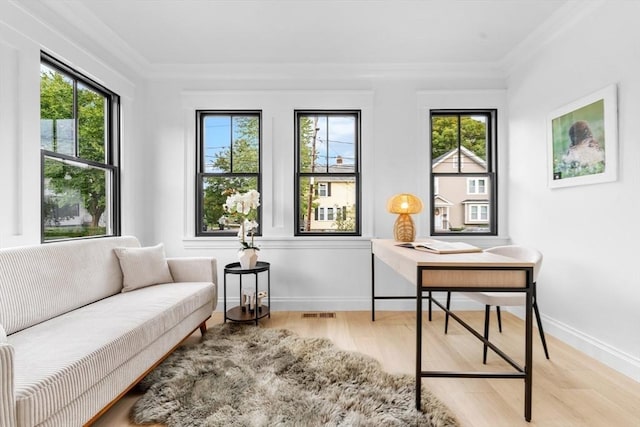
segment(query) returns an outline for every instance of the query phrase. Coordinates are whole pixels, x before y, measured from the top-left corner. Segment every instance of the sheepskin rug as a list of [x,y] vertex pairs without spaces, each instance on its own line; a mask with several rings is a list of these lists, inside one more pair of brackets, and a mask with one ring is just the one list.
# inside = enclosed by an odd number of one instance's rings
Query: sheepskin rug
[[145,393],[132,408],[131,420],[137,424],[160,423],[170,426],[427,426],[458,426],[457,422],[446,407],[429,392],[422,389],[422,412],[415,410],[414,377],[409,375],[394,375],[384,372],[377,361],[365,355],[339,350],[328,339],[302,338],[289,331],[228,323],[214,326],[207,331],[201,342],[180,347],[140,383]]

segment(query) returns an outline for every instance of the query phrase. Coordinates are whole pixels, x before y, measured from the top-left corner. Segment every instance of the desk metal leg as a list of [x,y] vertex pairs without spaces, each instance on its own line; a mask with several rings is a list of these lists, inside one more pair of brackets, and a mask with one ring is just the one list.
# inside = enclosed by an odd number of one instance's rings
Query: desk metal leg
[[[526,302],[525,306],[526,314],[526,321],[525,344],[526,348],[525,357],[525,420],[529,422],[532,416],[532,372],[533,368],[532,353],[532,312],[533,298],[531,286],[526,294]],[[532,281],[532,271],[527,271],[527,279],[530,284]]]
[[371,293],[372,297],[371,304],[372,304],[371,319],[373,321],[375,321],[375,272],[374,259],[374,255],[372,252],[371,257],[371,287],[372,285]]
[[421,409],[421,387],[422,369],[421,365],[422,351],[422,288],[420,280],[419,278],[418,281],[416,303],[416,386],[415,394],[416,398],[416,408],[419,412]]

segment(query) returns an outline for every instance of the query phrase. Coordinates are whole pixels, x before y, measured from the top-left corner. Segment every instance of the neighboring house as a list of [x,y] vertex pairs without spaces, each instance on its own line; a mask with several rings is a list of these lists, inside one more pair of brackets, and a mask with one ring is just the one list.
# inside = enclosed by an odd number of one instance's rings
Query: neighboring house
[[[455,176],[440,176],[435,178],[433,206],[434,210],[434,226],[436,231],[452,231],[464,229],[466,231],[487,231],[490,217],[490,199],[488,176],[471,176],[465,175],[475,173],[482,174],[486,173],[486,161],[476,155],[468,149],[461,147],[460,151],[456,148],[433,160],[432,169],[434,173],[455,173]],[[458,170],[458,162],[460,162],[460,170]]]
[[[353,205],[356,198],[356,185],[351,176],[347,177],[342,177],[333,175],[329,176],[317,177],[315,184],[316,196],[314,200],[315,209],[311,221],[311,230],[316,231],[334,231],[338,228],[336,221],[344,220],[355,214],[352,211]],[[337,164],[329,167],[329,173],[353,172],[353,165],[344,165],[339,158]]]

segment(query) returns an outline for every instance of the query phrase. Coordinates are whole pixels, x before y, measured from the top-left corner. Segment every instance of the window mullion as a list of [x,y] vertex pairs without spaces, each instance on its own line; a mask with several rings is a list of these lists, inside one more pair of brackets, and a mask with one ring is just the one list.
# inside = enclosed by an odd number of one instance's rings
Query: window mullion
[[79,140],[79,125],[78,102],[78,82],[76,78],[73,78],[73,103],[72,110],[73,108],[74,130],[74,153],[76,157],[79,157],[79,147],[80,149]]

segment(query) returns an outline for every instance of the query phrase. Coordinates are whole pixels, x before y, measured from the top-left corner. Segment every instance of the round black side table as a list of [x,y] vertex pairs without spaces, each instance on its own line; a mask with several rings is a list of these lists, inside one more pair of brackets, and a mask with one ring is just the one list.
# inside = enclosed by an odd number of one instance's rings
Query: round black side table
[[[270,263],[262,261],[257,261],[255,268],[243,269],[238,262],[227,264],[224,269],[224,323],[228,320],[236,322],[254,322],[257,326],[259,319],[270,316],[270,298],[271,294],[270,287]],[[243,292],[242,291],[243,286],[242,283],[244,275],[253,274],[255,281],[255,291],[256,303],[251,311],[249,306],[244,307],[241,305],[227,309],[227,274],[239,275],[240,300],[242,305]],[[257,306],[257,298],[259,291],[259,273],[267,272],[267,304],[260,307]]]

